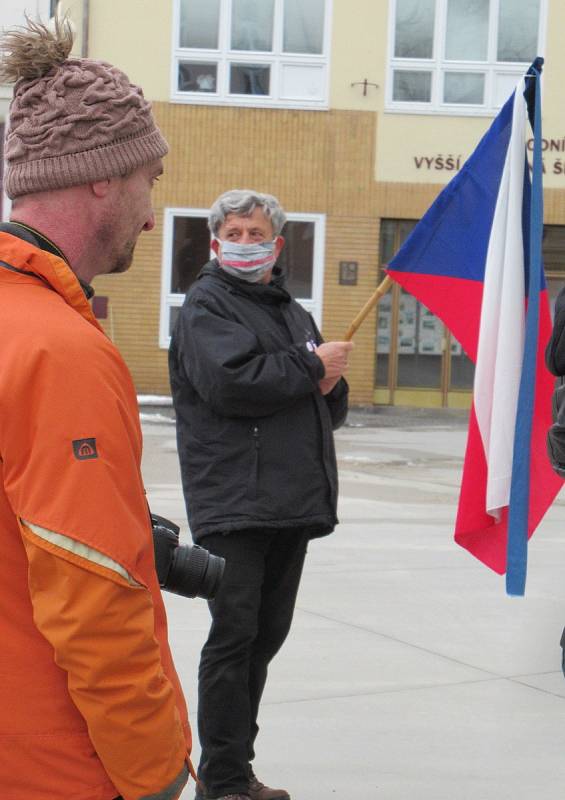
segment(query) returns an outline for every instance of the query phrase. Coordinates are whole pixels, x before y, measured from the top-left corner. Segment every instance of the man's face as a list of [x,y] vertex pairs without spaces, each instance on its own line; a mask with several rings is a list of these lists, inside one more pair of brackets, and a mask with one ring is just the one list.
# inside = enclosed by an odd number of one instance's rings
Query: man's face
[[105,215],[99,226],[98,236],[101,246],[106,249],[107,266],[106,273],[124,273],[132,263],[134,250],[138,237],[142,231],[149,231],[154,228],[155,220],[151,200],[151,190],[163,171],[161,158],[139,168],[127,176],[116,180],[113,194]]
[[[254,244],[273,240],[274,234],[272,224],[260,208],[256,208],[249,216],[238,216],[234,214],[228,214],[225,220],[218,230],[217,237],[220,241],[214,240],[211,246],[215,253],[219,255],[221,248],[221,241],[228,241],[240,244]],[[278,236],[275,240],[275,258],[278,258],[284,244],[284,237]],[[272,270],[263,277],[262,282],[269,282]]]

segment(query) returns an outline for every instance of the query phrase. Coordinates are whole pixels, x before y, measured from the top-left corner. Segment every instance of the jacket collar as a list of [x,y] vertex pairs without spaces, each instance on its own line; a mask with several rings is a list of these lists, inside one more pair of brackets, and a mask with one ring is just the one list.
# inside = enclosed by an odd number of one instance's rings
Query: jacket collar
[[198,280],[206,275],[223,284],[232,292],[256,299],[262,302],[277,304],[284,302],[290,302],[292,298],[285,287],[285,280],[283,272],[279,267],[275,265],[272,278],[269,284],[255,283],[250,283],[233,276],[222,270],[217,259],[213,259],[204,266],[197,277]]
[[[69,262],[65,255],[55,243],[35,228],[24,223],[15,221],[0,224],[0,232],[4,232],[9,233],[29,243],[62,259],[70,266]],[[77,276],[88,301],[95,295],[95,289]]]
[[[93,313],[80,281],[65,260],[55,254],[41,249],[14,235],[0,231],[0,260],[16,271],[28,275],[32,279],[39,279],[63,298],[65,302],[69,305],[94,326],[102,330]],[[3,271],[0,267],[0,279]]]

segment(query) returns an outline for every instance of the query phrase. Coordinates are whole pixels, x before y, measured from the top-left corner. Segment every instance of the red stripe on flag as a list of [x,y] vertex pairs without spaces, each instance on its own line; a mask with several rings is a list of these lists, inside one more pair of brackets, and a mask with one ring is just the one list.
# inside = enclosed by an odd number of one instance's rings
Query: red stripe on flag
[[472,361],[476,363],[479,324],[484,283],[473,280],[434,275],[403,272],[387,271],[391,278],[412,294],[444,322],[461,345]]
[[[486,488],[487,470],[485,453],[473,408],[470,415],[467,444],[455,531],[455,541],[496,572],[503,574],[506,569],[507,545],[507,508],[503,511],[499,522],[486,513]],[[483,282],[428,274],[396,272],[388,269],[388,274],[442,320],[461,344],[472,361],[476,363],[483,288]],[[545,366],[544,352],[552,330],[547,293],[546,289],[540,293],[540,321],[537,360],[536,389],[530,459],[530,495],[528,533],[530,538],[564,483],[553,471],[547,457],[546,444],[547,431],[552,423],[551,402],[555,379]]]
[[[500,523],[486,513],[486,459],[475,415],[473,408],[471,414],[455,534],[455,541],[492,569],[502,575],[506,570],[507,542],[507,509],[503,510]],[[538,343],[536,385],[530,459],[530,496],[528,526],[528,539],[532,535],[563,485],[562,479],[554,473],[547,456],[546,445],[547,430],[552,423],[551,400],[555,381],[544,364],[544,350],[551,333],[551,325],[546,290],[540,294],[540,333]]]

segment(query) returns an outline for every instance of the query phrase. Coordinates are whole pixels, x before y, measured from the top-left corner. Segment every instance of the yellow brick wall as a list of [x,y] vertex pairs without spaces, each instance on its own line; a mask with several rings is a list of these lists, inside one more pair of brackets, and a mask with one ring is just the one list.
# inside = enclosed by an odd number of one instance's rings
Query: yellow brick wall
[[548,189],[544,191],[544,222],[547,224],[557,224],[561,225],[565,224],[565,191],[556,189]]
[[[102,277],[95,280],[97,294],[110,296],[110,317],[102,323],[124,355],[140,392],[168,392],[166,354],[158,344],[162,251],[163,211],[165,207],[207,208],[221,192],[234,187],[248,187],[276,194],[287,211],[326,214],[326,233],[323,331],[326,338],[342,337],[350,323],[376,285],[378,254],[378,216],[373,162],[376,116],[373,112],[306,112],[260,109],[216,108],[156,103],[153,110],[171,148],[165,163],[165,174],[154,191],[156,228],[140,237],[131,271],[125,275]],[[356,348],[350,376],[354,403],[371,403],[373,387],[373,360],[375,327],[373,314],[356,337]],[[359,262],[358,286],[339,286],[338,279],[340,260]]]
[[[323,332],[326,339],[341,338],[377,284],[379,243],[379,222],[380,218],[419,219],[443,187],[437,184],[375,183],[374,178],[374,144],[377,133],[377,113],[353,111],[307,112],[302,111],[206,107],[156,103],[153,110],[171,148],[165,163],[165,174],[154,191],[156,226],[153,232],[141,234],[133,265],[128,274],[95,279],[97,294],[110,296],[110,318],[103,323],[125,357],[140,393],[168,393],[167,353],[158,346],[162,257],[163,210],[167,207],[207,208],[221,192],[231,188],[251,188],[276,194],[287,211],[326,214],[325,268],[323,304]],[[372,313],[356,335],[354,355],[349,376],[353,404],[371,404],[373,395],[376,312]],[[565,191],[546,191],[546,222],[556,224],[565,224]],[[339,286],[339,261],[358,261],[358,285]]]
[[160,285],[161,274],[163,213],[162,208],[156,208],[156,226],[152,232],[142,234],[136,247],[133,265],[127,273],[96,278],[93,284],[97,295],[109,297],[108,319],[100,320],[105,330],[120,350],[130,369],[138,391],[144,393],[168,394],[167,352],[159,347]]

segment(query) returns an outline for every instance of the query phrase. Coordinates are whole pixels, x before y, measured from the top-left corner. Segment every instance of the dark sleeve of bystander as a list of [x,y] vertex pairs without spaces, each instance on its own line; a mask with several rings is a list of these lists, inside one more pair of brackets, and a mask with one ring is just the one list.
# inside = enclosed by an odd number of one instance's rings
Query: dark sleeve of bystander
[[565,375],[565,286],[560,292],[556,300],[555,309],[555,315],[553,329],[551,337],[547,345],[545,356],[546,364],[551,373],[557,376],[561,376]]

